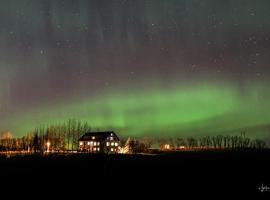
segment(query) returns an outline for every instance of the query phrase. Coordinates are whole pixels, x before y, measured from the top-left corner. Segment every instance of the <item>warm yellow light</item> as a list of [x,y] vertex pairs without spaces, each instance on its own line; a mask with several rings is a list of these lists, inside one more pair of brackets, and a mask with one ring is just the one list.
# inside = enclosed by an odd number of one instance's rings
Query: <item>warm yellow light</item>
[[48,140],[46,144],[47,148],[47,152],[49,152],[50,146],[50,142]]
[[110,143],[108,142],[107,141],[106,146],[110,146]]
[[170,149],[170,145],[169,144],[165,144],[164,147],[166,149]]
[[83,142],[80,142],[81,147],[83,144]]

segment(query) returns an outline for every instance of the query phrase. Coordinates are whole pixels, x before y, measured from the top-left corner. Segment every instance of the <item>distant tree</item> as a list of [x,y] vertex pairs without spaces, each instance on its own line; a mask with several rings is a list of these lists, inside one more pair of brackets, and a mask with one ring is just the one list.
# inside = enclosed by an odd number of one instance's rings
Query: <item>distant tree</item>
[[187,140],[187,144],[189,148],[193,148],[197,146],[197,140],[193,137],[188,137]]
[[33,141],[34,153],[36,153],[40,150],[40,146],[38,134],[36,132],[33,139]]
[[178,147],[183,146],[187,146],[187,141],[186,143],[185,139],[181,138],[177,138],[176,141],[177,148]]
[[137,141],[133,138],[128,138],[126,142],[125,148],[127,149],[127,153],[137,153],[138,148],[137,144],[138,145]]
[[266,148],[266,142],[262,140],[258,139],[256,139],[254,140],[255,148],[258,149],[262,149]]

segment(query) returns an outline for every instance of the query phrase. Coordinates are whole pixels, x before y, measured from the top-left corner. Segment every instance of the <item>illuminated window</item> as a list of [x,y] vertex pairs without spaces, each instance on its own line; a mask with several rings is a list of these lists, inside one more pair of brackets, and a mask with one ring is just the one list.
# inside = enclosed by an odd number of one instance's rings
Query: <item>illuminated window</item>
[[111,148],[111,151],[114,151],[114,148]]
[[165,144],[164,148],[165,146],[165,149],[170,149],[170,145],[169,144]]
[[113,140],[113,137],[110,137],[110,140]]
[[91,141],[90,144],[93,145],[93,141]]
[[96,146],[96,142],[94,142],[94,146]]
[[96,151],[96,148],[93,148],[93,151]]
[[114,142],[111,142],[111,146],[114,146]]
[[118,146],[118,144],[119,143],[115,142],[115,146]]
[[81,147],[83,144],[83,142],[80,142]]
[[100,142],[97,142],[97,146],[101,145],[100,144]]
[[92,139],[94,140],[95,138],[93,135]]
[[97,151],[100,151],[100,148],[97,148]]
[[108,142],[107,141],[106,146],[110,146],[110,143]]
[[89,145],[90,145],[90,142],[86,143]]

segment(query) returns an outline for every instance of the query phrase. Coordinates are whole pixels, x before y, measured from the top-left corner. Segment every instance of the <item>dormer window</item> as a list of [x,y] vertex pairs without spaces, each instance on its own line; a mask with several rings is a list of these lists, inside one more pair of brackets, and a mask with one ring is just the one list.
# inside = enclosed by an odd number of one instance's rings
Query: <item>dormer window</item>
[[93,135],[92,139],[95,140],[95,137]]

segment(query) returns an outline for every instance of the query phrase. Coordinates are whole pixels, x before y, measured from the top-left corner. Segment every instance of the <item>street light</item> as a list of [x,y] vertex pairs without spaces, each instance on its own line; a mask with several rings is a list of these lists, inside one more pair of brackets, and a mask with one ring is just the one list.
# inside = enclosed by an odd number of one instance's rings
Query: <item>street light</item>
[[47,152],[49,152],[50,146],[50,142],[49,141],[46,143],[47,147]]

